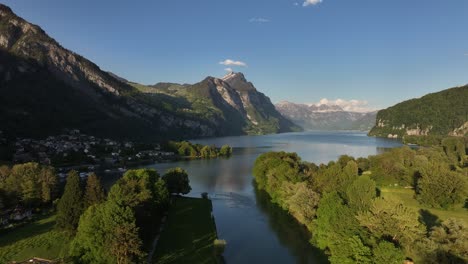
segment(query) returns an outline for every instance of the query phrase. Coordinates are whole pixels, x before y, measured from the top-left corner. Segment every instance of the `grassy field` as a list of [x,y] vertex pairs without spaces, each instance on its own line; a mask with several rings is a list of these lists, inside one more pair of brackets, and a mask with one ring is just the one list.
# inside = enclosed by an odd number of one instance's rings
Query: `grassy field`
[[217,263],[214,251],[213,241],[217,238],[216,229],[214,221],[211,217],[211,212],[212,206],[211,201],[207,199],[178,197],[171,206],[167,220],[157,245],[155,253],[153,257],[153,262],[158,264],[167,263]]
[[34,222],[5,233],[0,233],[0,263],[7,263],[11,261],[23,261],[35,257],[39,257],[49,259],[54,259],[61,258],[67,255],[70,241],[63,233],[54,230],[55,220],[55,216],[48,216],[50,217],[40,219]]
[[442,221],[448,218],[456,218],[461,219],[467,223],[468,223],[468,210],[459,205],[454,208],[449,210],[438,209],[422,206],[414,197],[414,190],[410,189],[400,188],[381,188],[381,195],[384,197],[393,197],[401,200],[407,206],[415,209],[419,211],[422,210],[434,215],[438,217]]

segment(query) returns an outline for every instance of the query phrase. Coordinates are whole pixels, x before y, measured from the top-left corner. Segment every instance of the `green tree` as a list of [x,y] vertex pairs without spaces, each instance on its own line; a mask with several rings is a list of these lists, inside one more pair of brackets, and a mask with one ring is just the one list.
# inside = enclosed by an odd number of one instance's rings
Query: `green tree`
[[19,164],[14,166],[11,173],[10,177],[16,178],[19,182],[19,190],[18,190],[21,194],[21,200],[27,205],[33,205],[38,203],[41,199],[41,186],[39,181],[40,165],[36,163],[32,163]]
[[348,264],[357,263],[372,263],[371,260],[372,254],[371,249],[363,244],[359,236],[355,235],[344,239],[333,244],[331,251],[332,255],[328,258],[332,264],[343,264],[350,263]]
[[54,169],[51,167],[42,167],[41,171],[40,169],[39,181],[41,185],[41,198],[43,203],[49,203],[55,199],[56,197],[56,187],[58,183],[58,179]]
[[117,203],[117,201],[110,200],[103,203],[90,206],[81,217],[77,234],[72,243],[70,249],[70,254],[75,258],[76,262],[83,263],[101,263],[105,264],[118,263],[137,263],[141,262],[144,255],[141,249],[142,242],[138,235],[138,229],[135,223],[136,222],[134,214],[130,207]]
[[65,187],[64,192],[58,203],[57,208],[56,224],[58,228],[66,231],[72,233],[74,233],[77,229],[80,217],[83,212],[83,193],[80,184],[80,179],[78,173],[75,171],[70,171],[68,175],[67,180]]
[[438,263],[468,263],[468,226],[462,221],[458,219],[449,218],[443,222],[441,226],[434,227],[430,234],[430,238],[437,246],[435,259],[436,259]]
[[130,207],[133,211],[135,215],[137,227],[139,228],[140,238],[146,243],[150,243],[159,228],[157,223],[162,216],[164,211],[167,207],[169,200],[169,193],[166,186],[166,182],[160,177],[156,170],[152,169],[139,169],[127,171],[122,178],[117,181],[112,187],[108,195],[108,200],[116,201],[116,203]]
[[467,194],[467,182],[466,177],[457,172],[449,170],[444,164],[438,163],[432,163],[420,171],[420,177],[417,183],[417,198],[422,203],[433,207],[448,208],[453,207],[455,204],[463,202]]
[[349,186],[358,176],[358,167],[355,161],[351,160],[342,168],[340,163],[331,162],[325,167],[321,167],[318,172],[312,180],[314,189],[319,192],[322,193],[337,191],[341,194],[345,192],[347,186]]
[[415,211],[405,206],[401,201],[381,197],[377,197],[372,203],[369,211],[361,212],[358,213],[357,218],[361,226],[365,227],[373,236],[379,239],[384,239],[389,238],[392,242],[397,243],[407,248],[411,246],[413,242],[421,238],[425,234],[425,229],[422,224],[418,221],[418,213]]
[[348,187],[346,191],[346,198],[349,206],[355,211],[363,211],[367,210],[370,206],[373,200],[376,196],[376,183],[367,175],[363,175],[358,178],[350,185]]
[[200,151],[200,156],[203,158],[212,158],[217,156],[218,154],[216,148],[212,146],[203,146]]
[[317,211],[317,217],[314,228],[313,239],[319,248],[324,249],[328,248],[331,252],[333,256],[333,249],[340,248],[339,242],[361,233],[358,221],[356,219],[351,209],[345,205],[343,200],[337,192],[325,193],[319,203]]
[[191,191],[191,187],[190,186],[187,172],[181,168],[172,168],[174,169],[169,169],[163,177],[164,180],[170,193],[175,194],[186,194],[190,192]]
[[87,179],[84,197],[84,204],[85,208],[88,208],[89,206],[103,202],[106,198],[104,190],[99,179],[95,173],[91,173],[88,177]]
[[228,145],[224,145],[220,148],[219,153],[219,155],[222,156],[230,156],[232,153],[232,147],[231,147]]
[[309,188],[305,182],[295,184],[294,189],[294,194],[287,200],[289,211],[299,222],[304,224],[311,229],[312,222],[316,215],[316,212],[320,198],[320,195]]
[[378,264],[382,263],[389,264],[402,264],[405,258],[403,253],[400,248],[396,248],[394,244],[387,241],[381,241],[373,250],[373,263]]

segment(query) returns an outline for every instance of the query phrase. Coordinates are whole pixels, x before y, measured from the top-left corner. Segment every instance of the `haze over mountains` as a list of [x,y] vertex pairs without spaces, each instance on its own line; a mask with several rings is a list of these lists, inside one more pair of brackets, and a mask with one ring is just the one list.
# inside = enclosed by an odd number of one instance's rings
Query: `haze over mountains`
[[305,129],[314,130],[360,130],[365,131],[369,130],[374,126],[375,122],[376,111],[370,112],[362,112],[346,111],[340,106],[332,104],[315,104],[309,105],[303,104],[299,104],[283,101],[275,105],[276,108],[280,113]]
[[276,111],[269,98],[256,90],[254,86],[241,74],[231,74],[222,79],[211,77],[193,85],[158,84],[151,87],[127,83],[125,79],[101,70],[97,65],[83,57],[63,47],[40,28],[15,15],[9,7],[0,4],[0,106],[2,129],[7,135],[41,137],[61,132],[64,128],[78,128],[89,134],[113,137],[124,137],[136,139],[181,138],[286,132],[300,129]]

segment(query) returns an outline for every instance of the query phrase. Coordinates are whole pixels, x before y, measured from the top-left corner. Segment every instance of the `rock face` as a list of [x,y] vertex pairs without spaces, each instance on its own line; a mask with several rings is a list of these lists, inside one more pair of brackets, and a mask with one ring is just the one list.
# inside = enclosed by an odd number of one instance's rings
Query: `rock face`
[[363,113],[346,111],[336,105],[313,105],[297,104],[285,101],[275,104],[277,110],[283,115],[304,128],[312,130],[360,130],[365,131],[370,130],[375,123],[376,112]]
[[[29,23],[16,15],[7,6],[0,4],[0,122],[5,133],[15,136],[24,136],[39,137],[61,132],[64,128],[77,128],[87,133],[100,136],[139,139],[187,138],[243,134],[250,133],[272,133],[290,131],[293,126],[276,111],[255,111],[251,109],[263,109],[263,104],[268,105],[269,99],[259,92],[242,76],[234,74],[229,80],[218,79],[210,77],[196,85],[182,85],[188,92],[182,95],[150,94],[143,92],[116,75],[101,70],[97,65],[83,57],[63,47],[56,41],[50,37],[38,26]],[[195,101],[190,95],[198,92],[206,96],[213,104],[209,107],[202,105],[203,111],[195,111],[203,101]],[[277,125],[271,129],[264,127],[267,121]],[[167,88],[173,84],[164,84]]]
[[426,95],[420,98],[408,100],[378,112],[375,125],[369,133],[372,136],[399,138],[409,135],[423,136],[428,135],[437,135],[468,136],[468,85],[465,86],[457,87]]
[[[191,85],[187,85],[160,83],[149,87],[153,88],[152,94],[158,94],[165,93],[172,96],[183,97],[192,104],[192,107],[202,101],[205,107],[212,107],[220,111],[221,115],[217,117],[220,123],[223,123],[222,128],[240,134],[259,134],[298,131],[301,129],[279,113],[271,102],[269,98],[255,88],[252,83],[247,81],[242,73],[231,73],[222,78],[209,77],[198,83]],[[207,111],[199,106],[195,110],[199,112],[205,112]],[[222,131],[223,134],[230,133],[227,131]]]

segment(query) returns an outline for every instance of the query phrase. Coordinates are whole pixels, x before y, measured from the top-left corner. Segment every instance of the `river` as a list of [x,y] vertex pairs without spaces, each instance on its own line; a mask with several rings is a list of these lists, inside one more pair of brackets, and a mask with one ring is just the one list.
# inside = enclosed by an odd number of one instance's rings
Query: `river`
[[195,160],[156,164],[148,166],[156,169],[162,174],[168,169],[174,167],[181,167],[187,171],[192,189],[189,196],[200,197],[202,192],[208,192],[213,202],[213,211],[216,222],[219,238],[227,240],[227,245],[224,255],[227,264],[240,263],[325,263],[326,259],[321,252],[310,245],[307,232],[286,213],[269,202],[265,194],[256,190],[253,185],[252,169],[256,158],[262,153],[272,151],[278,151],[297,152],[303,160],[316,163],[327,163],[331,160],[335,160],[341,155],[345,154],[357,157],[365,157],[379,153],[389,148],[401,146],[401,142],[394,140],[368,137],[362,132],[305,132],[258,136],[248,136],[230,137],[190,140],[195,143],[220,146],[226,143],[235,148],[232,157],[207,160]]

